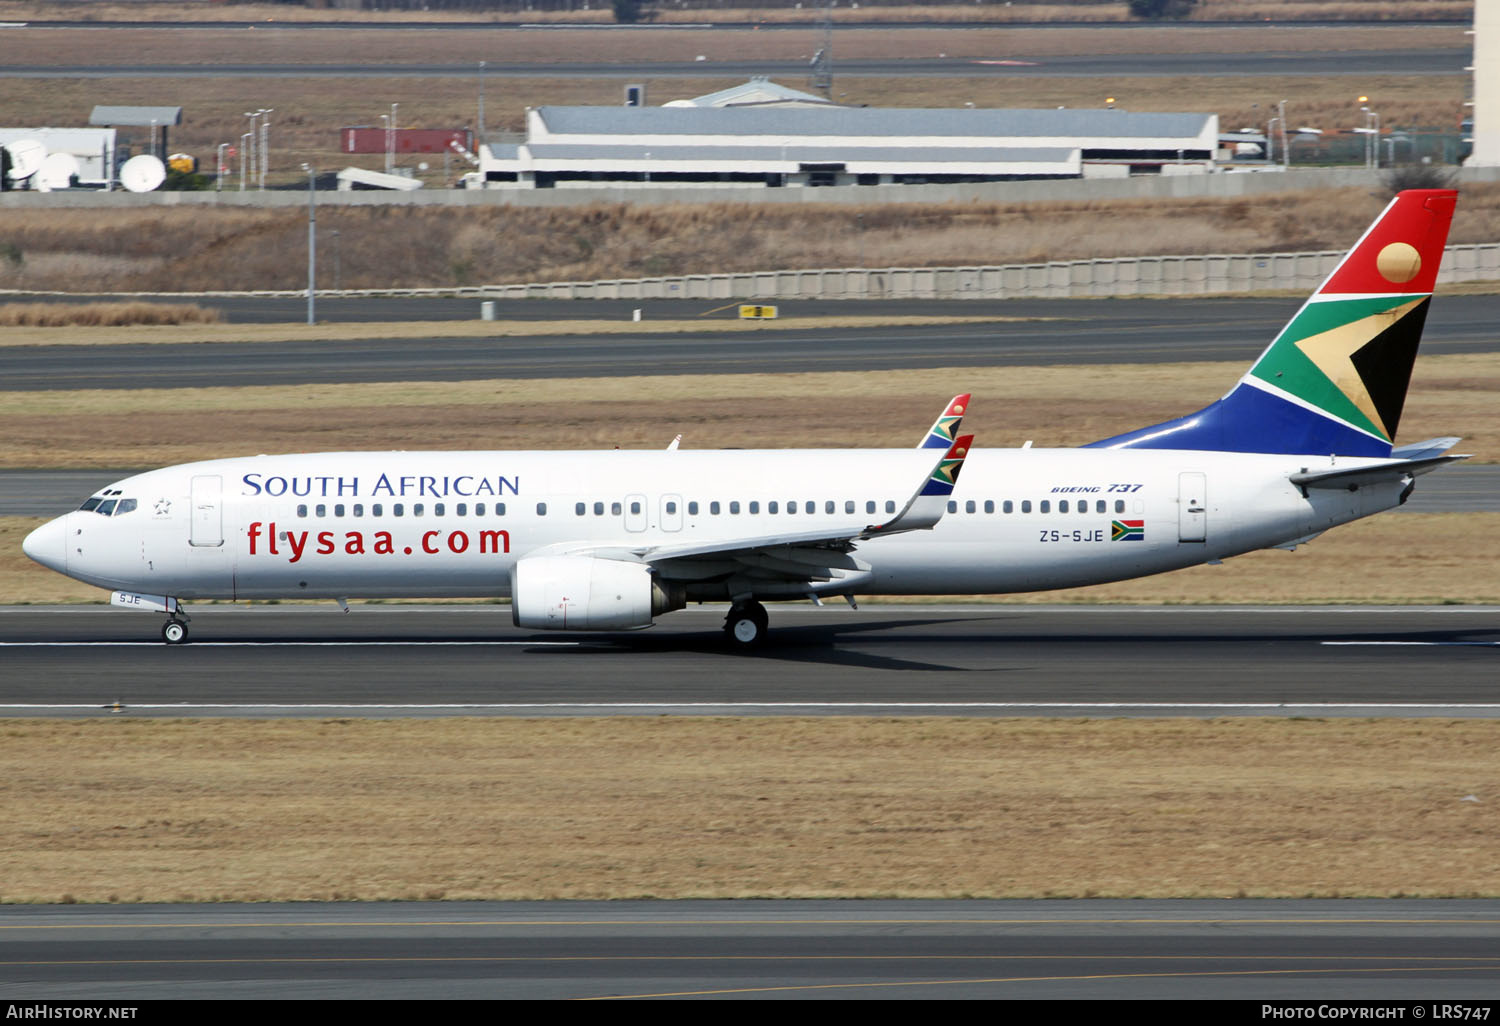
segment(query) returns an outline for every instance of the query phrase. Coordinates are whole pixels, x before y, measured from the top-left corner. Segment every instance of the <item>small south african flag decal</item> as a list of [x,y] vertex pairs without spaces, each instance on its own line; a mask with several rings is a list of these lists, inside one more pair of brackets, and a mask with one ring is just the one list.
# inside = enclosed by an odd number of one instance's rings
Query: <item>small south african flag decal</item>
[[1111,541],[1137,541],[1144,540],[1144,520],[1113,520],[1112,525]]

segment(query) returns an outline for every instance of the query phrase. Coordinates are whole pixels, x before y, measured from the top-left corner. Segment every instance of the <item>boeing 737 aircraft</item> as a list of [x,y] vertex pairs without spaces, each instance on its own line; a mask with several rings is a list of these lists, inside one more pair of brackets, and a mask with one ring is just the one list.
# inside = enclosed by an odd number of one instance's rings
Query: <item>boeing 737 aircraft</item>
[[1307,541],[1327,529],[1402,504],[1419,476],[1461,456],[1447,454],[1456,437],[1392,447],[1456,199],[1451,189],[1401,192],[1229,393],[1194,414],[1073,449],[972,449],[957,429],[970,397],[954,398],[918,447],[903,450],[631,451],[570,452],[381,452],[266,455],[185,464],[128,477],[31,533],[22,544],[32,560],[112,592],[113,605],[165,614],[164,641],[186,641],[188,599],[511,597],[514,624],[529,629],[601,631],[646,628],[659,615],[697,601],[728,601],[725,630],[735,646],[754,647],[767,635],[766,601],[878,595],[954,595],[1044,590],[1126,579]]

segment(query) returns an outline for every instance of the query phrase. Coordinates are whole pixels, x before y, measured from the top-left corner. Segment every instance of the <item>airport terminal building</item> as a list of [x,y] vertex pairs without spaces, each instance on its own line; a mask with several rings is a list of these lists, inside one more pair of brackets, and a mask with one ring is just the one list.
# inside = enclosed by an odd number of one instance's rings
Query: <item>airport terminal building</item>
[[528,110],[524,142],[481,146],[479,171],[470,184],[490,188],[557,188],[599,186],[734,186],[797,187],[1014,181],[1208,173],[1213,170],[1220,140],[1216,114],[1136,113],[1115,109],[1073,110],[910,109],[768,104],[709,106],[674,104],[662,107],[541,107]]

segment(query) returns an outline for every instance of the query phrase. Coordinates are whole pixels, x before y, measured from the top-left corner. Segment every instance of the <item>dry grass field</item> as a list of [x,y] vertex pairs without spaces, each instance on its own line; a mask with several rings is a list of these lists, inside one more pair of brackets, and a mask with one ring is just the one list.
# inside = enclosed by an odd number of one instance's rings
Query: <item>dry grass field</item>
[[[0,303],[0,326],[49,328],[64,327],[96,327],[151,326],[218,323],[223,319],[220,311],[191,304],[166,304],[142,302],[56,303]],[[17,342],[8,332],[4,344],[13,346]]]
[[[344,10],[319,1],[301,5],[203,0],[0,0],[0,20],[100,21],[260,21],[268,24],[305,21],[362,23],[453,22],[608,24],[614,21],[607,4],[592,11],[486,10]],[[999,24],[1028,24],[1054,21],[1116,23],[1130,20],[1122,0],[1034,0],[988,4],[909,5],[866,0],[864,4],[834,9],[835,22],[993,22]],[[1186,21],[1388,21],[1465,20],[1472,17],[1472,0],[1234,0],[1203,2]],[[778,6],[726,8],[707,3],[655,11],[655,24],[694,23],[812,22],[817,16],[813,5],[788,3]]]
[[[1356,239],[1389,198],[1382,191],[1348,189],[1280,194],[1257,199],[844,206],[731,205],[636,207],[622,204],[559,208],[335,207],[319,211],[319,286],[333,286],[333,233],[337,230],[340,285],[345,288],[446,287],[533,281],[581,281],[628,277],[801,268],[1003,264],[1135,255],[1344,249]],[[302,209],[154,208],[116,210],[105,220],[89,209],[8,210],[0,226],[0,289],[86,292],[305,289],[306,215]],[[1500,236],[1500,184],[1465,187],[1450,242],[1489,242]]]
[[103,717],[88,722],[0,721],[7,832],[0,850],[0,902],[844,897],[1488,897],[1500,894],[1500,863],[1494,848],[1500,764],[1495,725],[1486,721],[759,719],[633,718],[548,720],[146,721]]
[[[684,448],[780,448],[827,434],[827,417],[818,401],[830,395],[851,397],[840,406],[840,422],[857,446],[903,447],[931,420],[933,407],[963,388],[977,396],[965,423],[985,446],[1010,447],[1031,439],[1040,447],[1072,446],[1180,415],[1221,395],[1245,369],[1238,363],[969,368],[942,368],[917,371],[408,382],[226,388],[0,392],[0,467],[94,467],[151,466],[251,453],[377,449],[554,449],[562,437],[575,448],[657,448],[682,432]],[[1491,462],[1500,454],[1500,355],[1433,355],[1418,361],[1400,431],[1403,441],[1463,432],[1463,450]]]

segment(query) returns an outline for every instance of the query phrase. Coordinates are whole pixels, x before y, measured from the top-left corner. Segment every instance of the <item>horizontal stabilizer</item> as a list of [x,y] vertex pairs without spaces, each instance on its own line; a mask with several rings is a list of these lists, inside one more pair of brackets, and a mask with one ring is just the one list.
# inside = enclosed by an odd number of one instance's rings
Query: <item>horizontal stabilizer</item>
[[1351,490],[1366,485],[1395,481],[1407,476],[1413,477],[1429,472],[1447,464],[1468,458],[1468,454],[1458,455],[1445,455],[1416,460],[1396,460],[1353,468],[1338,468],[1316,471],[1305,471],[1290,475],[1291,482],[1303,488],[1345,488]]
[[1461,438],[1457,436],[1447,436],[1427,440],[1394,448],[1391,454],[1392,458],[1407,460],[1419,460],[1443,454],[1460,442]]

